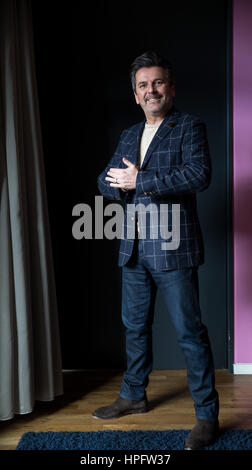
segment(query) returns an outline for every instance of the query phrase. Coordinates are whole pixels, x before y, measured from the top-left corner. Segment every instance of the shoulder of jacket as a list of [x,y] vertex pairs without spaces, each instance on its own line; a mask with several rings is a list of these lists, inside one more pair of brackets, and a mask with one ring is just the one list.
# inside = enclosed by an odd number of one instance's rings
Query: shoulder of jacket
[[128,133],[128,135],[130,134],[134,134],[134,135],[138,133],[139,130],[144,123],[144,121],[142,121],[133,125],[128,128],[124,129],[122,133],[123,134],[126,136]]
[[203,121],[201,117],[195,114],[184,112],[179,112],[177,118],[178,121],[182,124],[190,124],[203,123]]

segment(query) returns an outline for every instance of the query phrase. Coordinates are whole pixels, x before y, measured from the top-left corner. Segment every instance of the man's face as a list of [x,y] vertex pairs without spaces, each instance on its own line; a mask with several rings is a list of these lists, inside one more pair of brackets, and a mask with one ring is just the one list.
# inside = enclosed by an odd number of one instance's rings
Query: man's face
[[172,106],[175,93],[175,85],[170,85],[164,69],[162,67],[154,66],[149,68],[143,67],[136,72],[136,90],[134,93],[137,105],[139,103],[144,112],[147,119],[151,116],[154,117],[164,117]]

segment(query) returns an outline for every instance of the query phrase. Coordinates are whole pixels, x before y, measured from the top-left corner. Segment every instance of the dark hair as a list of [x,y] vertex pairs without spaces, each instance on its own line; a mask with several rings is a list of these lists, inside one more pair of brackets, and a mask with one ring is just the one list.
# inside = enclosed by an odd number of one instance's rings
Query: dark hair
[[157,66],[162,67],[165,71],[170,84],[173,84],[174,80],[174,76],[173,72],[172,67],[169,61],[153,51],[147,51],[135,59],[131,65],[130,70],[130,76],[132,87],[135,92],[136,88],[136,78],[135,80],[136,73],[140,68]]

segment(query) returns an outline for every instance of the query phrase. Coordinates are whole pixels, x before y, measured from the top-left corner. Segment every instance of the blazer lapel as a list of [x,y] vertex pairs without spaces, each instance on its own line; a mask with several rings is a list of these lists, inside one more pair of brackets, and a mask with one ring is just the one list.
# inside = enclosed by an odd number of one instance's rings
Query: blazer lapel
[[[173,128],[177,123],[177,117],[178,113],[174,107],[173,107],[171,112],[165,117],[153,138],[149,146],[145,155],[144,160],[141,167],[142,170],[145,166],[154,150],[163,138],[165,138],[171,132]],[[139,147],[139,142],[138,144],[138,149]]]
[[[139,123],[138,127],[135,131],[135,137],[134,137],[130,146],[127,151],[127,155],[126,158],[137,166],[139,163],[139,151],[142,133],[144,128],[145,124],[146,121],[143,121]],[[126,164],[125,166],[123,162],[120,167],[126,168]]]

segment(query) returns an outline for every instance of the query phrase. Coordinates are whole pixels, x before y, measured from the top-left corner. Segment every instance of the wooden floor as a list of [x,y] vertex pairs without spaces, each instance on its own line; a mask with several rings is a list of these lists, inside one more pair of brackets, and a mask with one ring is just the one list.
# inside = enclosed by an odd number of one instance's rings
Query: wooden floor
[[[12,420],[0,422],[0,450],[7,450],[14,449],[23,433],[30,431],[86,431],[109,430],[126,430],[139,429],[146,430],[189,429],[194,425],[195,419],[193,404],[187,385],[186,372],[182,370],[154,370],[150,376],[150,381],[147,391],[151,409],[148,413],[141,415],[130,415],[117,419],[106,421],[93,418],[92,411],[98,407],[108,405],[117,398],[119,392],[122,373],[110,371],[92,371],[64,372],[64,395],[56,398],[53,402],[42,403],[37,402],[32,413],[25,415],[18,415]],[[216,386],[218,390],[220,399],[220,424],[222,428],[243,429],[252,429],[252,375],[231,375],[227,370],[216,370]]]

